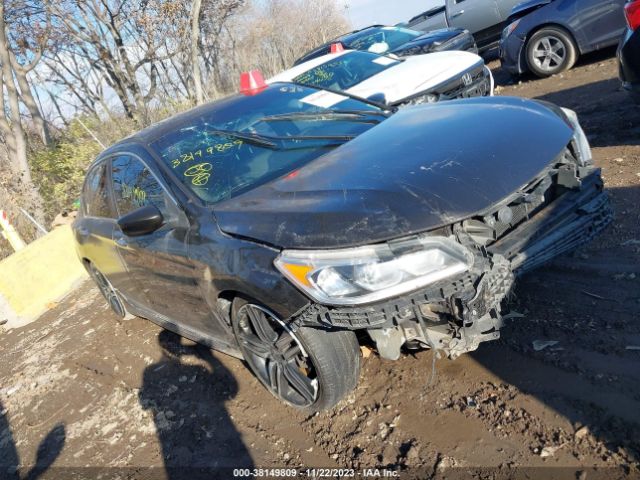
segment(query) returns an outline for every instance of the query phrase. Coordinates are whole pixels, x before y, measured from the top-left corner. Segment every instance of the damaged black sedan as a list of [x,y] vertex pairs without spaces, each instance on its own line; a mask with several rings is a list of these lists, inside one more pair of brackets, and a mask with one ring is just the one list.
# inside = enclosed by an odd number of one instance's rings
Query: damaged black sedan
[[259,380],[283,402],[312,411],[329,408],[356,386],[360,365],[359,341],[370,338],[383,358],[398,359],[404,349],[432,348],[454,358],[500,336],[506,298],[517,276],[592,238],[612,220],[599,170],[593,166],[589,145],[574,113],[548,104],[513,98],[480,98],[407,108],[397,112],[344,95],[281,82],[204,106],[149,128],[105,150],[89,169],[82,196],[82,211],[74,226],[79,256],[115,312],[124,317],[139,315],[193,340],[244,359]]

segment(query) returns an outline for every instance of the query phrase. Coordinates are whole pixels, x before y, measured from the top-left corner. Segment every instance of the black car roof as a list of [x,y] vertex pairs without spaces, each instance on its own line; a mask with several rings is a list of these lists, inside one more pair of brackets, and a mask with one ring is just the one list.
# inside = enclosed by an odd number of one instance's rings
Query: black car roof
[[[237,93],[218,100],[213,101],[203,105],[192,108],[186,111],[172,116],[151,125],[117,142],[105,150],[100,156],[108,154],[122,145],[134,143],[147,144],[162,136],[166,133],[185,123],[204,114],[209,114],[219,109],[232,103],[246,99],[246,96]],[[266,88],[271,88],[274,86],[270,86]]]

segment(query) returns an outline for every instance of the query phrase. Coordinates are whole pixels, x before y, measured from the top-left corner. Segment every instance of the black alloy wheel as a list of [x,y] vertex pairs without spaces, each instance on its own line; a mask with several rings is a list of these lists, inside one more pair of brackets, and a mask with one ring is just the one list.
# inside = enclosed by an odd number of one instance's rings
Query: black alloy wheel
[[273,313],[261,306],[239,298],[234,301],[232,321],[237,341],[245,360],[260,382],[275,396],[287,404],[303,410],[315,411],[332,407],[350,390],[355,387],[359,373],[360,361],[359,345],[353,332],[343,331],[332,332],[303,327],[293,331]]
[[135,316],[129,313],[118,293],[111,284],[106,277],[91,264],[90,263],[88,269],[91,277],[114,313],[124,320],[129,320],[135,318]]

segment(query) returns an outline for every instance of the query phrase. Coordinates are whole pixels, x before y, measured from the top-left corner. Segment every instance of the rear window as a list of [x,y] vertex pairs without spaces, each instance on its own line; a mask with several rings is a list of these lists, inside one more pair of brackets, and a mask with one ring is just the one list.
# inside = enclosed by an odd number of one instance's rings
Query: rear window
[[86,177],[82,196],[83,210],[85,215],[93,217],[101,217],[110,218],[114,217],[110,204],[108,196],[107,176],[106,165],[103,161],[91,169]]
[[309,70],[293,79],[294,83],[339,91],[346,90],[398,64],[399,60],[367,52],[349,52]]

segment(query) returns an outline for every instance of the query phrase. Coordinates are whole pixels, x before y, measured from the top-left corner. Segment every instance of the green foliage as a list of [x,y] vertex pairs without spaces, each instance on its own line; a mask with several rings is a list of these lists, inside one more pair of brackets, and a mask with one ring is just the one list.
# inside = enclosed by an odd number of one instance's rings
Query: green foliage
[[29,159],[34,180],[39,189],[45,203],[44,207],[47,220],[52,220],[59,212],[74,210],[74,202],[79,198],[83,180],[87,168],[103,149],[83,126],[80,122],[84,123],[101,141],[107,145],[129,134],[133,129],[133,125],[119,119],[111,122],[103,122],[95,118],[82,118],[72,121],[68,128],[63,131],[53,146],[46,148],[42,147],[32,152]]
[[[111,145],[141,129],[134,122],[123,115],[119,115],[107,120],[95,117],[85,116],[72,120],[68,127],[60,131],[53,146],[47,148],[42,146],[31,150],[29,158],[33,179],[45,203],[44,208],[47,222],[51,221],[58,214],[64,211],[78,210],[78,201],[87,168],[103,149],[89,131],[93,133],[105,146]],[[152,109],[148,112],[151,121],[159,121],[191,106],[186,102],[167,101],[163,106]],[[41,145],[36,140],[29,145]]]

